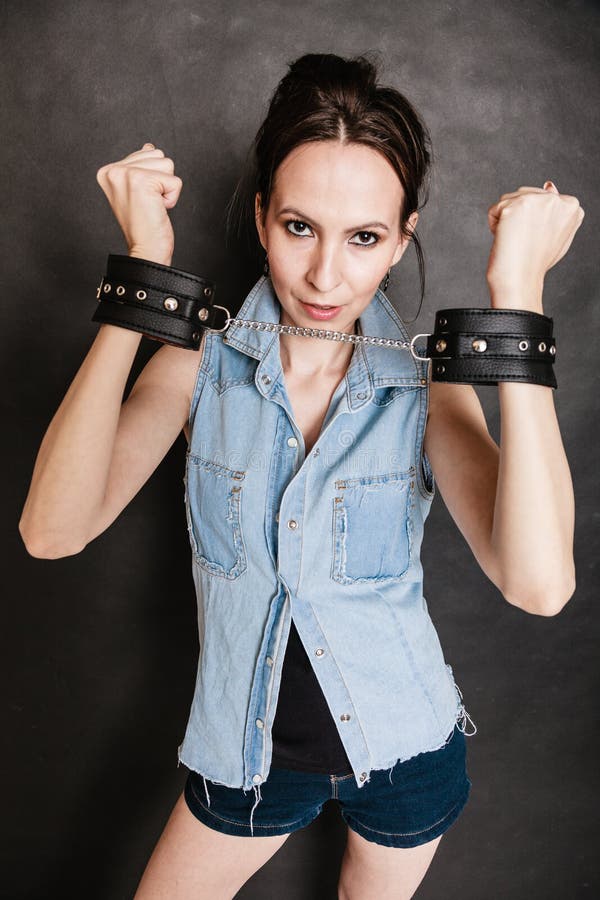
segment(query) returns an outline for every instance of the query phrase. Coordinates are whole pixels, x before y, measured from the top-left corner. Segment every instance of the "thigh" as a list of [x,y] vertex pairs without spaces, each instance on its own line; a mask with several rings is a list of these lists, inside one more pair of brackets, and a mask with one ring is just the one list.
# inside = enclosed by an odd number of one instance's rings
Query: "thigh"
[[223,833],[207,826],[192,814],[182,792],[176,803],[146,867],[133,900],[220,900],[231,900],[247,880],[270,859],[287,839],[288,834],[264,837],[241,837]]
[[338,900],[408,900],[413,897],[419,885],[423,879],[443,836],[411,848],[389,847],[367,840],[348,827],[348,837],[341,865],[338,888]]
[[373,770],[369,779],[360,789],[351,778],[340,781],[337,788],[342,814],[348,825],[347,842],[340,871],[339,900],[409,900],[414,894],[429,866],[445,831],[455,822],[467,802],[471,787],[466,768],[466,748],[464,733],[456,725],[445,746],[437,750],[420,754],[387,770]]

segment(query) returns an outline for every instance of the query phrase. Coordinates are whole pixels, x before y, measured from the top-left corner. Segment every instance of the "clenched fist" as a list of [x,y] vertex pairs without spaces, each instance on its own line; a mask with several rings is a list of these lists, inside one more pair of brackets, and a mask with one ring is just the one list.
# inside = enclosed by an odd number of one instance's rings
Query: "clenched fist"
[[130,255],[170,265],[174,247],[174,233],[167,211],[176,205],[184,182],[174,174],[174,162],[152,144],[147,142],[141,149],[133,152],[121,160],[104,165],[97,172],[97,181],[105,194],[124,234]]
[[529,308],[533,311],[542,312],[542,295],[545,273],[566,254],[583,219],[585,214],[577,198],[571,195],[561,194],[551,181],[546,181],[543,188],[524,186],[515,191],[503,194],[499,201],[488,208],[488,224],[494,238],[485,275],[492,294],[493,307]]

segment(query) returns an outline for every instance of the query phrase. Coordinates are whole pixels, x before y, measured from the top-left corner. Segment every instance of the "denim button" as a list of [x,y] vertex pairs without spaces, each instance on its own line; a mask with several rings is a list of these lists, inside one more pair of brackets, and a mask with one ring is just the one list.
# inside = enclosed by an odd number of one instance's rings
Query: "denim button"
[[340,720],[343,721],[349,721],[351,717],[349,714],[343,714],[340,716]]
[[289,447],[296,447],[298,446],[298,442],[296,438],[295,437],[292,437],[288,438],[287,443]]
[[318,648],[315,652],[316,655],[320,657],[321,656],[324,654],[324,650],[322,648]]
[[278,522],[279,522],[280,515],[279,517],[279,512],[278,511],[275,515],[275,521]]
[[365,780],[367,776],[367,774],[368,773],[364,772],[360,774],[359,779],[361,782]]
[[263,721],[259,718],[256,719],[256,724],[257,728],[262,729],[264,725]]
[[262,776],[259,774],[255,774],[254,776],[253,774],[252,780],[253,782],[258,784],[259,783],[262,781]]
[[292,529],[292,530],[297,528],[297,524],[296,520],[290,519],[287,523],[288,528]]
[[362,400],[363,399],[368,395],[364,392],[360,392],[356,394],[356,399]]
[[272,666],[273,664],[273,659],[269,656],[267,656],[266,659],[266,663],[268,666]]
[[262,379],[263,383],[268,384],[272,383],[271,382],[271,378],[267,374],[263,374],[262,377]]

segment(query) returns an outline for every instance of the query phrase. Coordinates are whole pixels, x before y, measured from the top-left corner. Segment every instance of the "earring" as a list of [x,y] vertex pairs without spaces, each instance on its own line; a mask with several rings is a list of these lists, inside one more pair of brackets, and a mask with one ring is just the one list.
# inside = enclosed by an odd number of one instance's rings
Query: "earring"
[[384,279],[383,282],[382,290],[385,292],[387,289],[389,284],[391,267],[386,274]]
[[266,254],[264,263],[263,270],[264,275],[268,275],[270,271],[270,269],[268,259],[268,254]]

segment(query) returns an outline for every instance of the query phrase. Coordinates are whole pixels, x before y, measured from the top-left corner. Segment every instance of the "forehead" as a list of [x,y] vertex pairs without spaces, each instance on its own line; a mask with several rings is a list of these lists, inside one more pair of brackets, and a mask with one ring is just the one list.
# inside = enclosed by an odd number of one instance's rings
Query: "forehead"
[[393,167],[382,154],[370,147],[359,144],[346,144],[336,141],[318,141],[302,144],[291,151],[277,169],[272,194],[277,205],[297,205],[308,213],[307,203],[312,210],[320,209],[338,214],[347,211],[350,215],[372,217],[386,215],[391,220],[397,215],[403,196],[402,185]]

